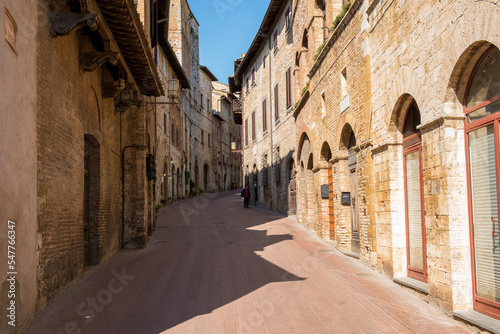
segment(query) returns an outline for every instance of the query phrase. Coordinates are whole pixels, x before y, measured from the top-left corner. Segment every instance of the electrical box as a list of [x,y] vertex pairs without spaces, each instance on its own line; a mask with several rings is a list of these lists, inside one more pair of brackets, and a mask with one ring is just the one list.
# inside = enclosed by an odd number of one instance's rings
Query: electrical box
[[344,205],[350,205],[351,203],[351,196],[350,192],[342,192],[341,204]]

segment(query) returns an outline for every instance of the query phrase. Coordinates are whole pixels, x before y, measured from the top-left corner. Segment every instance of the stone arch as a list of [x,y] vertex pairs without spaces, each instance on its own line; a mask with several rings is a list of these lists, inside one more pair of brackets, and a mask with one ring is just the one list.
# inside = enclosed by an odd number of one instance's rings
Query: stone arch
[[329,143],[326,140],[322,145],[319,157],[320,157],[320,161],[324,161],[328,162],[331,160],[332,156],[332,154]]
[[404,123],[408,109],[413,102],[416,101],[411,94],[405,93],[399,97],[395,104],[391,113],[390,120],[388,124],[388,131],[389,141],[394,143],[398,143],[402,142],[402,136],[404,125]]
[[306,28],[303,33],[301,43],[301,48],[302,46],[301,52],[308,52],[309,48],[309,42],[308,29]]
[[314,165],[314,158],[311,143],[307,134],[303,132],[300,138],[298,154],[300,165],[298,194],[299,198],[298,203],[298,215],[299,221],[305,226],[311,229],[315,229],[315,215],[314,184],[314,175],[313,171]]
[[[500,7],[493,3],[482,1],[476,2],[469,2],[466,7],[462,10],[459,19],[454,23],[454,27],[447,39],[452,48],[445,48],[443,56],[443,69],[440,77],[440,81],[448,83],[445,92],[445,111],[446,115],[458,115],[462,113],[461,104],[465,95],[465,91],[462,87],[466,85],[472,71],[470,67],[474,67],[482,53],[491,45],[500,46],[500,22],[498,18],[500,15]],[[478,18],[481,18],[481,28],[478,27]]]
[[343,150],[346,151],[350,148],[352,147],[352,136],[356,137],[353,129],[349,123],[345,123],[343,127],[341,133],[339,143],[339,150]]
[[498,47],[491,43],[486,41],[476,41],[467,47],[462,53],[458,59],[451,73],[446,92],[445,99],[445,113],[451,115],[455,115],[459,116],[463,115],[463,106],[465,102],[468,84],[472,77],[473,72],[477,63],[487,50],[492,47]]

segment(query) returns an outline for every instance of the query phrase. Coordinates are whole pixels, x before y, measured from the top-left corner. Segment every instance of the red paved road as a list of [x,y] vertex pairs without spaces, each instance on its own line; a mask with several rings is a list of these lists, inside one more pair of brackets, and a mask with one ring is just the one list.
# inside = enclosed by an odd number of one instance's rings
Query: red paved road
[[108,334],[189,333],[202,334],[211,333],[470,333],[462,326],[355,260],[335,251],[287,218],[253,208],[245,209],[238,192],[226,192],[210,199],[205,197],[178,202],[160,211],[157,229],[146,250],[122,251],[98,267],[38,315],[26,333],[96,333]]

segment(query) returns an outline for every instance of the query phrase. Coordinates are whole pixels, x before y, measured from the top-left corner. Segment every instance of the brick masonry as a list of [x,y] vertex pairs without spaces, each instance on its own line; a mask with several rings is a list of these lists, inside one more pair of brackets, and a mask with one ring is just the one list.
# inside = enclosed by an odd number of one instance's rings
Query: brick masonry
[[[335,30],[330,28],[342,5],[342,1],[329,1],[323,11],[315,1],[299,0],[284,3],[274,25],[283,25],[283,12],[288,5],[292,7],[293,36],[276,52],[271,52],[274,66],[270,72],[273,83],[283,76],[287,64],[294,63],[294,117],[287,131],[273,130],[273,141],[290,140],[289,133],[294,133],[294,143],[279,153],[293,156],[298,170],[297,218],[300,223],[316,232],[319,237],[330,240],[342,251],[359,253],[360,260],[390,277],[404,277],[408,276],[402,134],[404,118],[412,100],[417,103],[421,115],[422,155],[428,295],[421,296],[446,313],[473,309],[470,236],[465,148],[463,101],[467,85],[475,64],[488,47],[499,44],[499,26],[493,18],[498,15],[498,2],[472,2],[464,0],[434,1],[352,1],[350,9]],[[248,121],[249,146],[245,148],[244,162],[247,177],[261,176],[264,168],[261,157],[270,151],[270,134],[262,130],[261,100],[271,96],[261,58],[268,55],[267,45],[263,45],[241,77],[244,105],[244,124]],[[333,174],[334,229],[331,234],[327,200],[320,197],[320,186],[327,183],[329,168]],[[275,207],[275,196],[282,188],[273,185],[270,189],[259,189],[259,205],[283,213],[288,210]],[[341,205],[342,191],[351,193],[351,205]],[[247,84],[253,67],[256,67],[256,84]],[[256,139],[252,140],[252,115],[256,113]],[[359,250],[353,223],[356,217],[359,224]],[[279,41],[283,43],[285,33],[280,30]]]

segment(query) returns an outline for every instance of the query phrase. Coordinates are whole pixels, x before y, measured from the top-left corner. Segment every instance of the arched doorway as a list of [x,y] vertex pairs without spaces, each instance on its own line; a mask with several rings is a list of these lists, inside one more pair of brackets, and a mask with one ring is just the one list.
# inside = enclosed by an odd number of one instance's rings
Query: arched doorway
[[333,182],[333,170],[330,161],[332,159],[332,155],[330,147],[328,143],[324,142],[321,149],[321,160],[327,167],[327,172],[328,198],[328,215],[327,219],[328,227],[328,234],[330,239],[334,241],[335,235],[334,212]]
[[348,159],[349,173],[349,187],[351,195],[351,209],[350,213],[351,221],[351,250],[359,254],[360,250],[359,221],[357,197],[357,160],[356,143],[356,139],[353,131],[351,130],[348,147]]
[[209,168],[208,164],[204,164],[204,190],[205,192],[209,192],[208,188],[209,178]]
[[99,235],[98,231],[100,190],[100,152],[99,144],[93,135],[86,134],[84,141],[84,200],[83,207],[84,211],[83,230],[83,242],[84,266],[93,265],[99,263]]
[[198,179],[199,172],[198,163],[196,163],[195,166],[195,171],[194,169],[195,177],[195,187],[194,191],[197,193],[199,190],[199,177]]
[[166,162],[164,165],[164,169],[162,179],[162,197],[165,202],[168,200],[168,168]]
[[173,202],[176,198],[175,186],[176,184],[176,175],[175,170],[176,172],[175,165],[172,165],[171,177],[172,177],[171,183],[172,191],[172,200]]
[[288,214],[291,215],[296,215],[297,211],[297,201],[296,196],[297,198],[296,189],[296,175],[295,162],[292,158],[291,160],[288,167],[288,171],[289,183],[288,189],[289,197],[288,195],[289,201]]
[[499,217],[500,167],[500,52],[498,48],[491,46],[482,56],[477,63],[469,80],[464,105],[464,110],[467,118],[465,122],[467,165],[470,228],[471,234],[473,266],[474,309],[500,320],[500,234]]
[[300,140],[299,149],[300,164],[299,183],[297,188],[299,197],[298,209],[299,217],[299,222],[311,229],[315,229],[316,225],[314,190],[314,177],[313,168],[314,162],[312,150],[312,145],[306,133],[303,133]]

